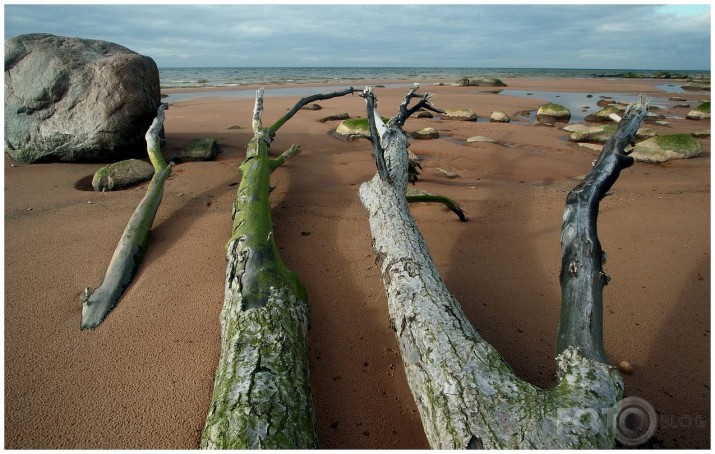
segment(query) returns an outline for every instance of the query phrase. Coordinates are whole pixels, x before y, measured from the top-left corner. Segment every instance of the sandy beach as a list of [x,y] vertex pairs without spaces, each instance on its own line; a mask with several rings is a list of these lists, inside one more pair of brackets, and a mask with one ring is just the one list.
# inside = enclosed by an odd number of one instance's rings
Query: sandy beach
[[[173,102],[165,116],[167,158],[194,137],[215,137],[223,151],[214,161],[177,164],[166,185],[143,266],[119,303],[96,331],[80,331],[80,291],[100,284],[126,222],[146,190],[146,184],[124,191],[101,193],[86,190],[89,178],[102,164],[18,164],[5,157],[5,449],[197,449],[210,398],[219,349],[219,314],[223,301],[226,242],[230,236],[232,206],[251,129],[252,99],[232,98],[207,89],[206,97]],[[422,159],[423,172],[416,187],[453,198],[471,218],[464,224],[441,205],[416,204],[411,208],[446,283],[482,336],[499,350],[519,376],[542,388],[555,384],[555,346],[559,312],[560,227],[566,195],[589,170],[597,152],[567,141],[562,128],[534,125],[531,119],[502,123],[410,119],[404,128],[409,132],[429,126],[439,129],[440,140],[412,140],[411,150]],[[356,95],[319,102],[323,110],[301,111],[279,130],[271,149],[275,156],[297,142],[303,151],[274,173],[272,198],[276,240],[285,264],[296,272],[307,289],[311,313],[309,340],[312,388],[321,448],[424,449],[429,448],[404,374],[394,333],[389,326],[385,295],[371,245],[367,215],[357,196],[358,185],[374,176],[375,168],[368,140],[342,141],[329,136],[339,123],[317,121],[331,114],[365,115],[364,100]],[[605,348],[613,364],[628,360],[634,372],[625,376],[626,394],[646,399],[656,410],[660,425],[649,446],[667,448],[710,448],[710,192],[711,140],[701,139],[705,151],[699,157],[660,164],[639,163],[624,171],[600,208],[599,237],[608,257],[606,272],[613,278],[605,290]],[[591,79],[504,79],[510,90],[534,90],[534,96],[505,96],[488,87],[423,86],[440,108],[470,108],[484,120],[494,109],[514,113],[534,110],[547,101],[538,97],[539,90],[591,94],[606,93],[645,94],[663,102],[672,95],[654,87],[663,81]],[[668,126],[647,123],[660,134],[687,133],[710,128],[710,122],[685,120],[688,108],[669,108]],[[395,115],[406,88],[375,88],[382,116]],[[295,104],[297,97],[266,97],[263,123],[270,123]],[[707,91],[681,93],[693,107],[710,97]],[[463,141],[478,134],[497,141],[467,147]],[[449,180],[436,167],[459,174]]]

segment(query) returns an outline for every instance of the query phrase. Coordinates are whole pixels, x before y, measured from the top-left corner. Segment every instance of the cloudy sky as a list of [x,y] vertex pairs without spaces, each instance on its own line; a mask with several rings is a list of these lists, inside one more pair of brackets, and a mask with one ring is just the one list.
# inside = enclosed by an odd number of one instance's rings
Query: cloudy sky
[[5,39],[21,34],[40,32],[112,41],[153,58],[160,67],[183,66],[403,66],[565,68],[699,70],[710,69],[710,2],[697,5],[541,4],[371,4],[366,5],[308,4],[253,5],[249,4],[156,4],[149,6],[137,4],[21,5],[5,4]]

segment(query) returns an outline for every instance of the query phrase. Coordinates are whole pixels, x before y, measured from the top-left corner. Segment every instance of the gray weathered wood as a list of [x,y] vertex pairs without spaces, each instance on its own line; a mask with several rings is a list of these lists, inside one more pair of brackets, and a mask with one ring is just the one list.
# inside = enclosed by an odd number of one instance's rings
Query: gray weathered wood
[[82,312],[81,329],[96,329],[116,304],[136,274],[143,260],[148,245],[150,231],[157,211],[162,199],[164,184],[171,173],[171,166],[167,164],[161,152],[159,135],[163,125],[166,104],[161,104],[157,111],[157,115],[145,136],[148,154],[154,168],[155,173],[150,182],[145,195],[130,218],[110,262],[101,285],[95,291],[88,287],[82,293],[81,298],[83,306]]
[[588,176],[568,194],[563,219],[561,240],[562,246],[562,263],[560,277],[562,296],[560,323],[556,350],[560,352],[572,346],[578,347],[584,356],[603,362],[608,362],[603,346],[603,308],[602,293],[609,280],[603,269],[606,257],[597,235],[597,222],[599,203],[618,178],[621,170],[632,165],[634,161],[624,150],[635,138],[638,128],[647,114],[647,100],[642,97],[636,104],[631,105],[620,120],[618,130],[604,145],[602,152]]
[[[582,345],[578,343],[560,348],[557,358],[558,384],[552,390],[539,389],[518,378],[494,348],[482,339],[465,316],[459,304],[447,289],[438,272],[425,243],[409,211],[405,193],[408,166],[406,137],[396,119],[391,119],[385,126],[376,110],[372,91],[368,89],[363,93],[369,103],[368,114],[375,122],[375,142],[379,141],[379,152],[384,153],[387,175],[378,174],[359,188],[360,199],[368,212],[374,248],[378,259],[387,296],[390,321],[398,340],[408,382],[421,416],[426,435],[432,447],[440,449],[484,448],[606,448],[614,445],[614,426],[609,412],[622,396],[624,386],[617,369],[598,357],[582,352]],[[631,109],[631,114],[642,118],[646,108],[644,102]],[[630,129],[629,123],[622,123],[621,130]],[[604,171],[600,165],[593,170],[598,173]],[[623,140],[614,142],[620,148]]]

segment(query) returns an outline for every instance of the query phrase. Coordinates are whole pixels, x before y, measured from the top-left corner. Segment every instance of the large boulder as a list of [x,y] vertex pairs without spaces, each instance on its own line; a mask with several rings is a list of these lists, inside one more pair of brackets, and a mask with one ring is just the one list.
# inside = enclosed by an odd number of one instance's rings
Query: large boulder
[[55,161],[74,162],[112,161],[134,155],[146,154],[145,134],[155,116],[161,100],[158,69],[153,60],[114,43],[44,34],[28,34],[9,39],[5,43],[5,150],[12,159],[26,163]]
[[642,161],[656,163],[660,163],[675,159],[680,159],[696,157],[702,153],[703,147],[701,141],[688,134],[670,134],[651,138],[637,144],[630,155],[638,161]]

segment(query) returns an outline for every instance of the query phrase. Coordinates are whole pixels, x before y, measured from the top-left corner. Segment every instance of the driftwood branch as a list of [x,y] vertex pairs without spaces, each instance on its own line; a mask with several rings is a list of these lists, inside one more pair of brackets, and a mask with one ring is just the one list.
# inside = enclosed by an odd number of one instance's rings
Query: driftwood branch
[[306,103],[352,93],[352,88],[341,92],[304,98],[287,114],[268,128],[262,127],[263,90],[257,91],[252,124],[254,135],[248,146],[245,160],[240,166],[242,177],[234,204],[232,234],[227,246],[227,264],[224,303],[221,315],[221,352],[215,376],[211,403],[202,435],[201,449],[297,449],[316,448],[318,444],[310,388],[309,360],[306,336],[308,327],[308,307],[305,289],[297,277],[282,261],[275,243],[270,202],[270,177],[273,170],[301,150],[295,144],[277,158],[269,159],[268,152],[276,130]]
[[339,97],[354,93],[360,91],[360,90],[350,87],[344,90],[325,94],[316,94],[301,99],[283,116],[271,125],[269,129],[274,135],[280,127],[297,113],[304,106],[313,102]]
[[[391,324],[397,337],[408,382],[422,419],[426,435],[432,447],[440,449],[482,448],[606,448],[614,445],[615,428],[608,412],[622,397],[624,386],[617,369],[589,353],[584,354],[581,343],[561,345],[557,358],[558,384],[552,389],[539,389],[517,377],[495,349],[481,338],[464,314],[460,305],[449,292],[439,274],[407,205],[405,190],[407,183],[407,139],[395,121],[385,126],[373,110],[375,103],[368,103],[368,116],[376,119],[377,129],[386,128],[385,132],[372,140],[378,141],[385,154],[388,178],[377,175],[359,188],[360,199],[368,212],[374,248],[380,264]],[[633,120],[622,122],[614,143],[626,143],[632,127],[636,129],[646,105],[630,108]],[[625,166],[629,161],[614,153],[603,157],[599,161],[619,160]],[[600,175],[604,167],[597,164],[592,173]],[[603,176],[604,181],[613,183],[613,176]]]
[[559,353],[570,347],[577,347],[585,357],[606,363],[608,362],[603,346],[603,308],[602,293],[609,280],[603,269],[606,258],[597,235],[596,227],[600,201],[618,178],[621,170],[632,165],[634,161],[624,150],[632,142],[641,123],[647,114],[647,99],[641,96],[637,103],[630,106],[620,121],[618,130],[606,143],[592,170],[584,180],[568,194],[563,220],[561,237],[562,249],[562,262],[560,276],[562,300],[557,349]]
[[[419,88],[419,84],[415,83],[412,89],[409,90],[402,104],[400,105],[398,113],[394,120],[399,127],[402,127],[408,118],[413,114],[423,108],[438,113],[445,113],[444,110],[434,107],[431,102],[432,96],[429,92],[422,95],[416,93]],[[413,106],[409,108],[409,104],[413,98],[419,98],[419,101]]]
[[114,307],[138,271],[148,246],[150,231],[157,211],[162,199],[164,184],[171,173],[171,166],[167,164],[161,152],[159,135],[163,125],[166,104],[161,104],[157,111],[157,115],[145,136],[148,154],[155,172],[149,184],[146,194],[133,213],[116,248],[101,285],[95,290],[86,287],[81,296],[83,307],[82,312],[81,329],[95,329]]
[[466,215],[459,205],[448,197],[419,190],[414,190],[408,187],[406,194],[406,199],[408,203],[424,202],[431,203],[443,203],[446,207],[457,215],[461,222],[466,222],[468,219]]

